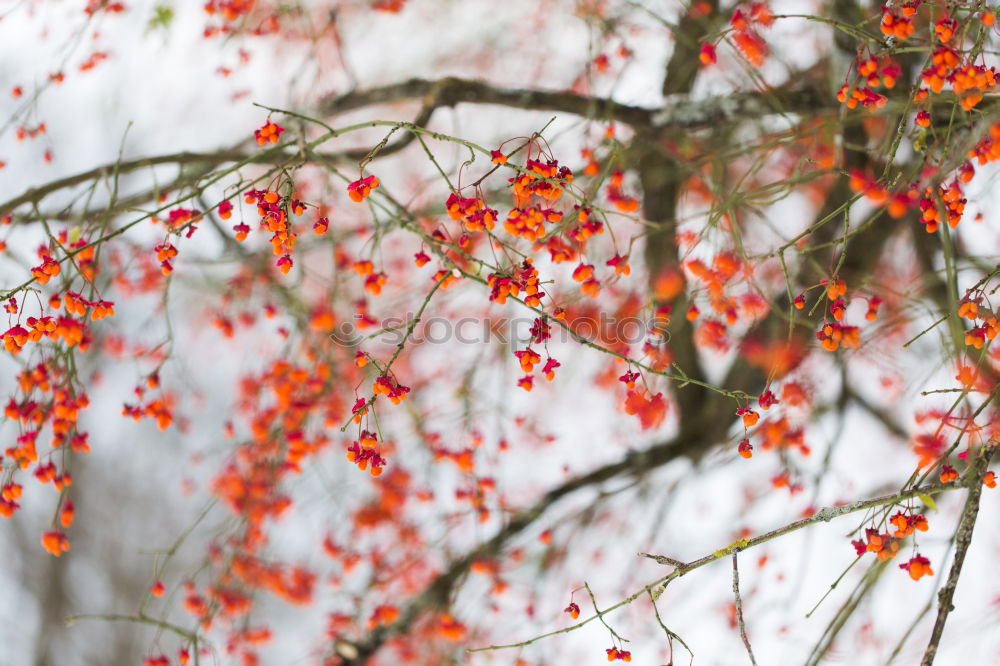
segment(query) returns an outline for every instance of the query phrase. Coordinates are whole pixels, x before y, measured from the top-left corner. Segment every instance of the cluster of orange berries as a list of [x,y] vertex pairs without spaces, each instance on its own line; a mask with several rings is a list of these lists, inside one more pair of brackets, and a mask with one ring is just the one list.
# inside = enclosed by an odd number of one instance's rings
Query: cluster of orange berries
[[13,460],[13,461],[21,471],[29,468],[31,464],[38,461],[37,446],[37,438],[39,434],[39,430],[31,430],[20,435],[15,439],[16,445],[4,449],[4,454]]
[[220,14],[223,19],[228,22],[234,21],[242,15],[249,13],[256,3],[252,0],[209,0],[202,6],[208,15]]
[[572,279],[580,284],[581,292],[592,298],[596,298],[600,291],[601,286],[599,281],[594,278],[594,265],[581,263],[574,270],[572,274]]
[[871,552],[875,553],[878,560],[883,562],[895,557],[899,550],[900,546],[900,542],[887,533],[879,534],[878,530],[873,528],[866,528],[866,541],[856,540],[851,542],[859,556],[867,552]]
[[[893,533],[879,533],[877,529],[871,528],[866,529],[866,541],[856,540],[851,542],[859,556],[869,552],[875,553],[878,560],[884,562],[895,557],[898,553],[900,546],[900,540],[911,535],[916,531],[928,531],[928,524],[926,518],[921,514],[906,514],[898,512],[888,519],[894,529]],[[900,568],[907,571],[913,580],[917,580],[926,575],[933,575],[929,560],[917,554],[908,561],[900,565]]]
[[174,270],[170,260],[177,256],[178,252],[177,248],[168,242],[165,242],[154,247],[163,275],[168,275]]
[[359,203],[369,196],[373,190],[377,188],[380,183],[377,177],[373,175],[351,182],[347,187],[347,192],[352,201]]
[[[705,284],[710,305],[713,311],[724,316],[730,326],[738,321],[738,302],[725,294],[726,285],[744,268],[744,264],[736,254],[727,251],[716,254],[710,266],[698,259],[687,260],[684,265],[686,270]],[[663,275],[656,286],[659,298],[668,300],[678,294],[683,288],[683,281],[679,276]],[[690,322],[698,319],[701,310],[693,302],[686,312],[686,317]],[[721,322],[717,322],[724,337],[726,325]],[[705,322],[702,326],[715,326]]]
[[736,411],[736,415],[741,417],[744,427],[747,428],[753,427],[759,420],[759,413],[748,407],[741,407]]
[[[563,241],[557,236],[553,236],[544,244],[543,248],[549,252],[552,263],[564,263],[576,260],[578,256],[578,251],[571,245]],[[603,225],[598,221],[596,233],[603,233]],[[572,231],[570,235],[575,238],[579,229]],[[585,239],[590,237],[588,235]]]
[[995,123],[989,128],[987,136],[984,136],[969,152],[969,157],[977,159],[978,165],[983,165],[1000,159],[1000,123]]
[[[24,427],[34,426],[17,437],[14,445],[5,448],[2,454],[14,463],[5,483],[0,490],[0,517],[9,518],[20,508],[18,501],[23,495],[23,486],[14,479],[16,471],[26,471],[34,465],[33,477],[41,484],[51,483],[62,494],[73,484],[73,477],[67,472],[60,473],[52,459],[44,462],[39,461],[37,438],[48,420],[51,424],[52,436],[49,444],[53,452],[67,445],[76,453],[89,453],[88,433],[76,429],[80,411],[89,405],[87,394],[77,393],[62,383],[67,375],[64,370],[43,362],[22,371],[18,376],[18,385],[26,397],[20,404],[11,397],[5,409],[5,417],[18,422]],[[49,530],[42,535],[41,544],[46,551],[57,557],[70,549],[70,541],[60,530]],[[64,529],[72,525],[75,514],[74,503],[67,498],[61,496],[61,504],[58,508],[58,524]],[[51,398],[36,401],[31,397],[35,390],[51,394]]]
[[974,323],[981,322],[976,326],[967,331],[964,336],[965,344],[981,350],[986,343],[994,339],[1000,331],[1000,320],[990,311],[981,308],[976,301],[966,300],[959,305],[958,315]]
[[463,221],[465,229],[471,231],[493,230],[499,212],[488,207],[482,199],[477,197],[469,198],[461,198],[453,193],[449,197],[446,203],[446,208],[451,219]]
[[506,303],[508,296],[518,297],[523,291],[525,295],[523,300],[529,307],[539,307],[546,294],[540,289],[538,273],[531,258],[523,260],[521,267],[513,275],[507,276],[496,274],[491,274],[488,279],[487,284],[491,290],[489,300],[494,301],[501,305]]
[[887,98],[883,95],[876,93],[867,87],[862,87],[851,90],[847,84],[844,84],[837,93],[837,100],[844,104],[850,109],[855,109],[859,104],[864,108],[877,109],[882,108],[887,102]]
[[440,283],[440,289],[448,289],[459,277],[451,270],[442,268],[434,273],[430,280],[436,283]]
[[774,19],[767,4],[762,2],[751,2],[733,12],[730,23],[734,31],[732,37],[733,41],[740,52],[748,62],[757,67],[762,65],[768,53],[766,44],[756,28],[767,28],[773,24]]
[[[87,281],[93,281],[97,272],[97,267],[95,261],[95,246],[90,244],[86,239],[81,238],[77,241],[69,244],[72,254],[72,259],[76,264],[79,271]],[[57,236],[60,243],[65,243],[68,235],[64,229]]]
[[[936,232],[942,219],[937,200],[939,197],[945,214],[945,221],[954,229],[962,219],[967,201],[961,185],[969,182],[975,177],[975,168],[968,160],[958,168],[956,177],[949,183],[940,185],[937,191],[930,185],[921,194],[916,183],[910,185],[907,189],[891,194],[874,179],[858,170],[851,170],[849,183],[852,191],[864,194],[872,204],[878,206],[887,205],[887,211],[891,217],[898,219],[905,215],[908,209],[915,204],[921,212],[920,222],[925,225],[925,230],[930,233]],[[980,142],[986,152],[993,146]],[[921,111],[917,116],[917,123],[921,123]],[[969,154],[976,155],[976,148]],[[996,134],[1000,138],[1000,128]]]
[[[699,53],[699,60],[702,65],[707,66],[715,64],[718,58],[715,46],[709,43],[704,43],[700,46]],[[595,170],[595,176],[596,174],[596,168]]]
[[631,271],[627,256],[624,257],[619,255],[616,255],[604,263],[606,265],[614,268],[616,275],[622,275],[626,276],[630,275]]
[[170,666],[170,662],[169,658],[165,655],[160,655],[143,658],[143,666]]
[[[763,2],[750,2],[734,10],[730,22],[732,29],[732,41],[736,48],[750,64],[756,67],[762,66],[768,54],[767,45],[759,33],[758,28],[767,28],[773,24],[774,18],[767,4]],[[699,47],[698,61],[704,66],[714,65],[718,59],[716,45],[706,42]]]
[[[282,197],[277,191],[252,189],[245,193],[244,203],[251,204],[256,203],[261,227],[272,233],[271,242],[274,255],[279,257],[275,264],[281,272],[287,274],[293,266],[291,254],[295,246],[297,234],[292,230],[289,213],[299,216],[304,214],[306,207],[304,203],[291,197]],[[238,241],[245,239],[249,231],[247,225],[241,223],[233,227]]]
[[994,67],[987,68],[980,65],[967,64],[966,66],[953,71],[949,77],[954,92],[959,96],[960,104],[964,110],[968,111],[975,107],[983,98],[984,94],[995,89],[997,85],[997,71]]
[[279,140],[280,135],[286,130],[270,121],[268,121],[265,125],[254,131],[254,136],[258,144],[262,146],[268,143],[276,144]]
[[[959,181],[968,182],[972,179],[974,172],[972,165],[967,162],[959,169],[959,177],[946,186],[942,184],[939,189],[940,198],[944,208],[945,218],[950,228],[954,229],[960,223],[967,202]],[[937,230],[940,220],[940,213],[935,201],[931,197],[933,191],[929,187],[919,202],[919,206],[922,212],[921,221],[925,226],[925,230],[930,234]]]
[[441,637],[452,642],[458,642],[463,640],[467,634],[467,627],[460,621],[449,614],[442,614],[438,620],[436,630]]
[[[825,322],[820,330],[816,332],[815,336],[823,348],[829,351],[835,351],[841,346],[848,348],[857,348],[860,344],[860,332],[858,327]],[[846,307],[843,297],[847,291],[846,283],[841,279],[829,281],[823,281],[826,291],[827,298],[831,301],[830,311],[836,321],[841,321]],[[794,300],[795,308],[802,309],[805,305],[805,299],[801,295]],[[877,316],[878,303],[872,306],[874,301],[870,301],[868,315]]]
[[887,36],[893,36],[898,39],[905,40],[913,34],[914,30],[912,18],[916,13],[921,0],[910,0],[895,8],[884,4],[882,9],[881,32]]
[[[594,236],[603,234],[604,230],[604,226],[601,220],[591,218],[591,210],[585,207],[575,206],[579,223],[570,233],[571,238],[577,242],[582,243]],[[553,262],[560,263],[554,256]]]
[[929,528],[928,522],[926,518],[923,514],[917,514],[898,512],[889,517],[890,524],[895,528],[893,536],[900,539],[904,538],[912,534],[916,531],[926,532]]
[[43,261],[40,265],[32,268],[31,273],[35,281],[43,285],[48,283],[51,278],[60,275],[60,263],[50,256],[46,254],[42,257]]
[[638,417],[643,431],[659,426],[665,418],[667,407],[666,400],[661,391],[654,395],[648,390],[630,390],[625,393],[624,411],[629,415]]
[[514,208],[509,212],[504,224],[505,231],[514,236],[530,241],[535,241],[545,235],[544,223],[548,222],[556,225],[563,217],[563,212],[550,208],[543,208],[537,205],[533,205],[525,209]]
[[639,201],[635,198],[625,194],[622,187],[624,178],[622,171],[615,169],[612,173],[609,182],[606,194],[607,199],[621,212],[633,213],[639,210]]
[[376,378],[372,391],[374,395],[386,395],[395,406],[406,399],[406,394],[410,392],[410,388],[406,386],[401,385],[393,378],[384,375]]
[[920,73],[922,81],[933,93],[941,93],[946,83],[950,83],[964,110],[968,111],[975,107],[983,98],[984,94],[997,86],[997,71],[992,67],[988,68],[970,63],[962,67],[960,56],[952,49],[943,46],[936,49],[931,55],[932,65]]
[[[44,338],[60,339],[69,347],[80,345],[81,350],[85,350],[89,345],[89,338],[85,325],[71,317],[62,317],[44,316],[40,317],[28,317],[25,321],[27,329],[18,323],[2,334],[5,351],[17,355],[29,341],[38,342]],[[114,302],[104,300],[88,301],[73,292],[69,292],[64,296],[68,314],[85,316],[88,306],[93,308],[90,319],[94,321],[114,315]],[[62,302],[57,293],[49,299],[49,306],[53,309],[58,309]],[[16,300],[12,297],[4,309],[10,313],[17,313]]]
[[[878,181],[862,171],[855,168],[850,171],[849,178],[849,187],[853,192],[863,194],[873,205],[878,206],[884,205],[889,199],[889,193]],[[905,207],[898,216],[894,215],[894,217],[898,217],[905,213]]]
[[522,172],[508,181],[512,183],[515,207],[520,208],[528,202],[533,195],[540,197],[552,203],[560,197],[564,189],[573,179],[573,173],[567,166],[560,167],[557,160],[550,160],[544,163],[540,161],[528,159],[526,163],[526,172]]
[[527,373],[531,373],[535,365],[541,362],[541,358],[540,355],[529,347],[523,350],[513,352],[518,359],[522,370]]
[[815,333],[816,338],[820,341],[821,346],[828,351],[836,351],[841,345],[845,348],[857,348],[860,344],[860,332],[857,326],[844,326],[834,323],[826,323],[820,330]]
[[29,337],[29,331],[19,325],[15,325],[7,330],[3,335],[3,339],[5,350],[12,354],[16,354],[27,344]]
[[156,398],[144,405],[140,404],[136,406],[127,403],[123,404],[122,416],[126,416],[131,418],[135,421],[139,421],[145,418],[149,418],[155,420],[159,430],[165,430],[173,423],[173,417],[172,400],[169,396],[164,398]]
[[169,212],[166,222],[166,226],[175,231],[180,230],[184,225],[189,225],[185,236],[189,239],[197,229],[193,223],[200,219],[202,215],[201,211],[197,209],[176,208]]
[[[518,359],[522,372],[529,373],[522,377],[518,381],[518,386],[525,390],[530,392],[533,387],[534,377],[531,375],[536,365],[541,363],[541,356],[529,346],[524,350],[513,352]],[[548,381],[552,381],[555,375],[555,371],[561,364],[556,360],[548,357],[542,369],[542,372]],[[545,337],[539,329],[539,337]],[[536,326],[542,319],[536,319]]]
[[[748,406],[740,407],[736,412],[736,415],[741,417],[743,425],[745,429],[745,433],[758,424],[760,414]],[[757,399],[759,407],[764,411],[769,410],[773,406],[781,402],[770,389],[766,389]],[[747,435],[739,443],[737,449],[738,454],[743,458],[748,459],[752,457],[753,447]],[[764,448],[768,448],[766,440]]]
[[[85,316],[87,307],[93,308],[90,318],[93,321],[100,320],[114,315],[114,303],[106,300],[88,301],[83,298],[79,293],[71,292],[67,292],[64,297],[65,304],[66,308],[69,313],[81,316]],[[31,318],[28,319],[30,324]]]
[[368,620],[367,625],[369,630],[373,629],[379,626],[386,626],[395,622],[400,617],[400,611],[396,606],[389,604],[382,604],[374,608],[372,613]]
[[864,78],[868,86],[873,88],[882,85],[889,89],[894,88],[896,82],[902,73],[899,65],[889,57],[885,57],[880,60],[874,57],[870,57],[857,63],[856,68],[860,76]]
[[925,575],[930,576],[934,574],[931,568],[929,559],[917,554],[907,562],[899,565],[900,569],[906,570],[914,581],[918,580]]
[[69,540],[64,533],[57,531],[45,531],[41,538],[41,543],[44,549],[52,555],[57,557],[70,550],[71,546]]
[[374,272],[374,263],[369,260],[360,260],[355,262],[353,267],[356,274],[365,278],[365,289],[374,296],[378,296],[381,292],[382,287],[386,284],[388,277],[384,272]]
[[626,662],[631,662],[631,652],[626,650],[622,650],[615,648],[606,649],[607,658],[608,662],[618,660]]
[[363,471],[367,468],[373,477],[379,477],[388,461],[377,452],[377,435],[366,430],[362,430],[358,441],[353,442],[347,451],[347,459],[357,465],[359,469]]
[[[26,139],[34,139],[38,136],[46,133],[47,129],[46,123],[42,122],[35,127],[31,128],[24,126],[19,126],[15,132],[16,141],[22,141]],[[15,98],[21,96],[20,88],[15,88],[14,91],[17,94],[12,94]]]
[[887,102],[887,97],[872,90],[881,85],[889,89],[893,88],[901,73],[901,68],[890,58],[884,58],[881,62],[872,56],[857,63],[856,68],[859,75],[866,85],[853,88],[846,83],[840,88],[837,94],[837,100],[844,104],[850,109],[854,109],[860,106],[864,108],[877,109],[883,107]]

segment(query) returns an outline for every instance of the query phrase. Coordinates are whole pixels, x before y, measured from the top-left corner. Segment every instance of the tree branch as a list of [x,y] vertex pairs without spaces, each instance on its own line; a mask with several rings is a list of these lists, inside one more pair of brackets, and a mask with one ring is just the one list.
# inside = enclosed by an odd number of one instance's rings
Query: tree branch
[[734,549],[732,557],[733,571],[733,589],[735,604],[736,616],[741,637],[747,651],[750,661],[753,666],[757,665],[746,631],[742,608],[742,601],[739,589],[739,576],[737,556],[738,549]]
[[[738,550],[747,550],[819,522],[828,522],[832,519],[879,506],[890,505],[918,495],[934,495],[961,487],[958,483],[934,483],[904,490],[891,494],[843,505],[827,506],[809,517],[798,520],[752,538],[740,540],[730,545],[675,568],[672,572],[655,580],[621,601],[601,611],[603,615],[629,604],[644,594],[652,593],[656,597],[658,587],[663,588],[672,581],[702,567],[729,556]],[[534,643],[547,637],[576,630],[598,618],[594,615],[575,624],[516,643],[470,648],[468,652],[474,652],[521,647]]]
[[449,107],[464,103],[497,105],[527,110],[558,111],[580,116],[614,120],[633,126],[649,126],[651,121],[651,110],[619,103],[609,99],[590,97],[566,91],[549,91],[498,87],[482,81],[449,77],[435,80],[411,79],[400,83],[327,97],[317,104],[319,115],[333,115],[370,106],[423,98],[426,104],[442,107]]
[[972,536],[978,513],[982,488],[982,478],[996,448],[991,446],[982,452],[968,470],[964,481],[969,490],[955,536],[956,549],[954,558],[947,582],[938,594],[938,612],[929,642],[921,662],[921,666],[931,666],[934,661],[949,613],[954,609],[953,598]]
[[599,468],[587,474],[570,480],[550,490],[529,508],[517,514],[493,537],[454,561],[428,585],[423,592],[411,600],[395,623],[375,629],[366,638],[351,646],[357,650],[357,656],[345,660],[344,666],[362,666],[392,637],[406,632],[426,610],[446,606],[453,588],[476,560],[496,556],[508,542],[532,525],[556,502],[578,490],[596,485],[621,476],[642,474],[681,457],[694,446],[690,443],[679,440],[671,440],[640,451],[629,452],[622,460]]

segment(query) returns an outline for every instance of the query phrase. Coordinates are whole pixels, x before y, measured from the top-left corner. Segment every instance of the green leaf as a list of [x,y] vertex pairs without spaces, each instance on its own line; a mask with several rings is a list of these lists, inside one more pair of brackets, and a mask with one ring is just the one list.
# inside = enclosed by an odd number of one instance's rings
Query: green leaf
[[921,493],[922,494],[918,494],[919,499],[925,503],[930,509],[936,512],[937,508],[936,504],[933,498],[929,495]]
[[169,26],[174,16],[173,8],[162,4],[154,7],[153,11],[153,15],[150,19],[147,25],[147,31],[151,31],[158,28],[166,30]]

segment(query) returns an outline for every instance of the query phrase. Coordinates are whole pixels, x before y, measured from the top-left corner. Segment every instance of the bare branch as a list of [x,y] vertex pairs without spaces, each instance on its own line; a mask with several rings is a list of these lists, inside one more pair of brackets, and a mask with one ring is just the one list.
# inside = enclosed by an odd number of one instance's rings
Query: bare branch
[[733,572],[733,589],[737,621],[741,637],[747,651],[750,661],[753,666],[757,666],[756,661],[746,631],[742,608],[742,601],[739,589],[739,576],[737,556],[738,549],[735,549],[732,556]]
[[953,598],[972,536],[978,514],[982,485],[982,478],[996,447],[991,447],[984,450],[966,472],[965,484],[970,488],[955,535],[955,555],[947,582],[938,594],[938,611],[930,640],[922,659],[921,666],[931,666],[934,661],[949,613],[954,609]]
[[614,120],[633,126],[645,127],[651,124],[651,110],[619,103],[609,99],[589,97],[566,91],[548,91],[499,87],[480,81],[449,77],[436,80],[412,79],[400,83],[328,97],[319,101],[317,106],[319,115],[332,115],[370,106],[423,98],[426,104],[441,107],[450,107],[461,103],[490,104],[528,110],[560,111],[580,116]]
[[375,105],[422,99],[429,105],[443,107],[455,106],[462,103],[495,105],[526,110],[561,112],[583,117],[620,122],[640,130],[693,129],[711,126],[723,121],[752,119],[781,112],[815,114],[819,111],[837,109],[836,99],[827,99],[817,91],[807,88],[778,89],[762,93],[754,92],[693,99],[688,94],[670,95],[661,109],[651,109],[625,104],[606,98],[589,97],[566,91],[536,90],[499,87],[480,81],[448,77],[439,80],[413,79],[400,83],[329,97],[319,102],[317,113],[326,116]]

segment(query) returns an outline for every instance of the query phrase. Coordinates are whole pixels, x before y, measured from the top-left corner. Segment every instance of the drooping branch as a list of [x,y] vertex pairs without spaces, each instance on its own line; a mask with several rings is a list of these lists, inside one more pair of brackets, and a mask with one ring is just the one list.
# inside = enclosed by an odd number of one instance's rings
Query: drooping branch
[[555,503],[577,491],[595,486],[616,478],[641,475],[682,457],[692,449],[707,447],[710,443],[699,443],[680,440],[671,440],[640,451],[629,452],[622,460],[598,468],[587,474],[569,480],[551,489],[530,507],[514,515],[505,526],[490,539],[456,559],[419,594],[408,602],[395,623],[378,627],[361,640],[351,645],[353,657],[345,659],[344,666],[362,666],[392,637],[407,632],[427,610],[446,607],[455,587],[476,560],[495,557],[516,537],[540,519]]
[[[748,550],[820,522],[828,522],[836,518],[881,506],[892,505],[920,495],[932,496],[962,487],[956,482],[945,483],[934,483],[902,490],[891,494],[841,505],[826,506],[809,517],[798,520],[757,536],[735,542],[729,546],[715,551],[687,563],[679,563],[672,558],[642,553],[640,555],[674,567],[673,571],[645,585],[638,591],[601,611],[602,616],[621,608],[650,593],[655,596],[671,582],[695,570],[732,555],[736,552]],[[523,647],[548,637],[576,630],[597,619],[598,615],[593,615],[572,625],[515,643],[472,648],[469,652],[476,652]]]

